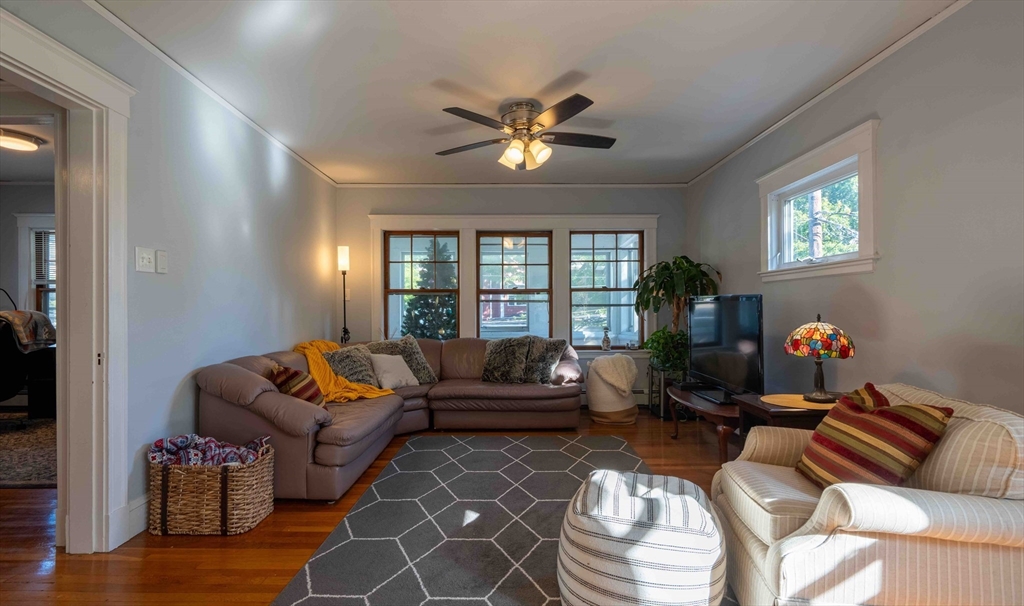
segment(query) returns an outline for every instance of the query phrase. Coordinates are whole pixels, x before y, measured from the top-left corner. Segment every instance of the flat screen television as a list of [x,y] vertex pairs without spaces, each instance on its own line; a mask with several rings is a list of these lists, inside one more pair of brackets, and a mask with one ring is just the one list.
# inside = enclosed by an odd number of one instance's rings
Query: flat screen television
[[762,311],[762,296],[758,294],[746,295],[721,295],[690,298],[688,312],[688,328],[690,343],[689,374],[692,380],[710,385],[721,390],[722,394],[698,393],[716,401],[727,401],[729,395],[747,393],[764,393]]

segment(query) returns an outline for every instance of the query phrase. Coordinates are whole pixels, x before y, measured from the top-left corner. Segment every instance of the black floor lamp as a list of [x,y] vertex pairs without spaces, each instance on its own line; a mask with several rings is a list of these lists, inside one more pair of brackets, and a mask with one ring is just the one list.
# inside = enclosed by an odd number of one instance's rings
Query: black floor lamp
[[343,304],[343,327],[341,337],[341,343],[348,343],[351,337],[349,329],[347,327],[347,290],[346,279],[350,264],[349,261],[349,246],[338,246],[338,269],[341,271],[343,280],[343,290],[342,294]]

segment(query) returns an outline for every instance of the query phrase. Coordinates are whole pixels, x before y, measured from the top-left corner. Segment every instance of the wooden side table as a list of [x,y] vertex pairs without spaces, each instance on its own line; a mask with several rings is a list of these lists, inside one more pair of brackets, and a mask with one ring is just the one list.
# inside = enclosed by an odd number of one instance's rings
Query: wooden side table
[[[763,402],[760,395],[754,394],[733,395],[731,401],[737,405],[739,410],[739,429],[744,435],[752,427],[756,425],[765,425],[814,430],[829,411],[821,409],[803,409],[780,406]],[[837,397],[841,397],[842,393],[833,393]]]
[[674,439],[678,438],[679,428],[678,412],[675,403],[682,405],[715,424],[719,443],[719,458],[722,463],[728,461],[728,439],[739,424],[740,411],[737,405],[724,404],[718,404],[693,395],[689,392],[674,386],[667,387],[667,393],[670,401],[669,406],[674,423],[674,432],[670,437]]

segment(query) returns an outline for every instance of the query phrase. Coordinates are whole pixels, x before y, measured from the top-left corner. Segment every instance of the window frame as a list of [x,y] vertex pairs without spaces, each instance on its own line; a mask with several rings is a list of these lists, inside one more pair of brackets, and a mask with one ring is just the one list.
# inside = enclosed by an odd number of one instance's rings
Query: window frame
[[[554,308],[553,293],[554,289],[553,262],[554,237],[552,231],[489,231],[477,230],[476,237],[475,256],[474,260],[477,279],[476,315],[477,319],[477,334],[482,333],[482,319],[480,309],[483,295],[520,294],[546,294],[548,299],[548,333],[545,338],[551,338],[553,332]],[[482,273],[483,267],[493,267],[495,264],[482,264],[481,259],[481,239],[485,237],[545,237],[548,241],[547,267],[548,271],[547,289],[532,289],[524,287],[523,289],[483,289],[482,284]],[[504,287],[504,272],[502,272],[502,284]],[[504,269],[504,258],[502,264],[498,266]],[[529,263],[525,262],[523,267],[529,267]],[[529,245],[528,240],[525,245]]]
[[[878,256],[875,246],[875,230],[873,220],[877,201],[874,184],[875,164],[874,140],[879,120],[870,120],[788,163],[757,180],[761,202],[761,277],[763,282],[824,276],[873,272]],[[858,251],[803,261],[786,261],[785,256],[788,244],[785,226],[788,200],[817,190],[853,175],[858,177]]]
[[[390,338],[389,313],[388,304],[390,295],[411,295],[454,294],[456,303],[455,309],[456,317],[456,334],[453,338],[461,337],[461,298],[462,278],[461,274],[462,266],[461,235],[458,230],[389,230],[383,232],[383,298],[384,324],[385,338]],[[409,236],[411,240],[417,236],[435,238],[435,244],[437,237],[455,237],[457,254],[456,267],[457,285],[455,289],[440,289],[436,288],[424,289],[394,289],[390,287],[390,273],[391,265],[389,240],[391,236]],[[435,261],[421,261],[418,263],[429,263],[435,265],[439,262]]]
[[[577,345],[572,342],[572,295],[577,292],[632,292],[633,288],[613,288],[605,287],[577,288],[572,286],[571,265],[572,261],[571,252],[571,236],[580,234],[593,235],[599,234],[606,235],[613,234],[617,236],[624,234],[638,236],[638,275],[645,270],[644,262],[645,244],[644,240],[645,230],[641,229],[619,230],[584,229],[574,230],[569,230],[570,247],[568,288],[569,292],[569,329],[568,342],[574,349],[582,351],[593,350],[601,350],[601,345]],[[645,313],[637,314],[638,320],[638,347],[646,340],[645,325]],[[611,350],[628,351],[626,345],[612,345]],[[615,251],[619,250],[617,238]],[[596,250],[592,244],[591,251]]]

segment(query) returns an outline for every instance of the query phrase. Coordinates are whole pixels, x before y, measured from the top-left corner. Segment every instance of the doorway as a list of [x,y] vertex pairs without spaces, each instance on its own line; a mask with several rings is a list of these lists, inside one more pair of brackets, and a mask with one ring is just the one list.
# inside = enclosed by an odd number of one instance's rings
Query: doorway
[[62,108],[65,121],[54,130],[56,165],[54,218],[56,249],[56,369],[58,470],[55,542],[71,554],[112,550],[130,537],[126,460],[127,262],[126,215],[128,115],[133,88],[0,7],[0,80]]

